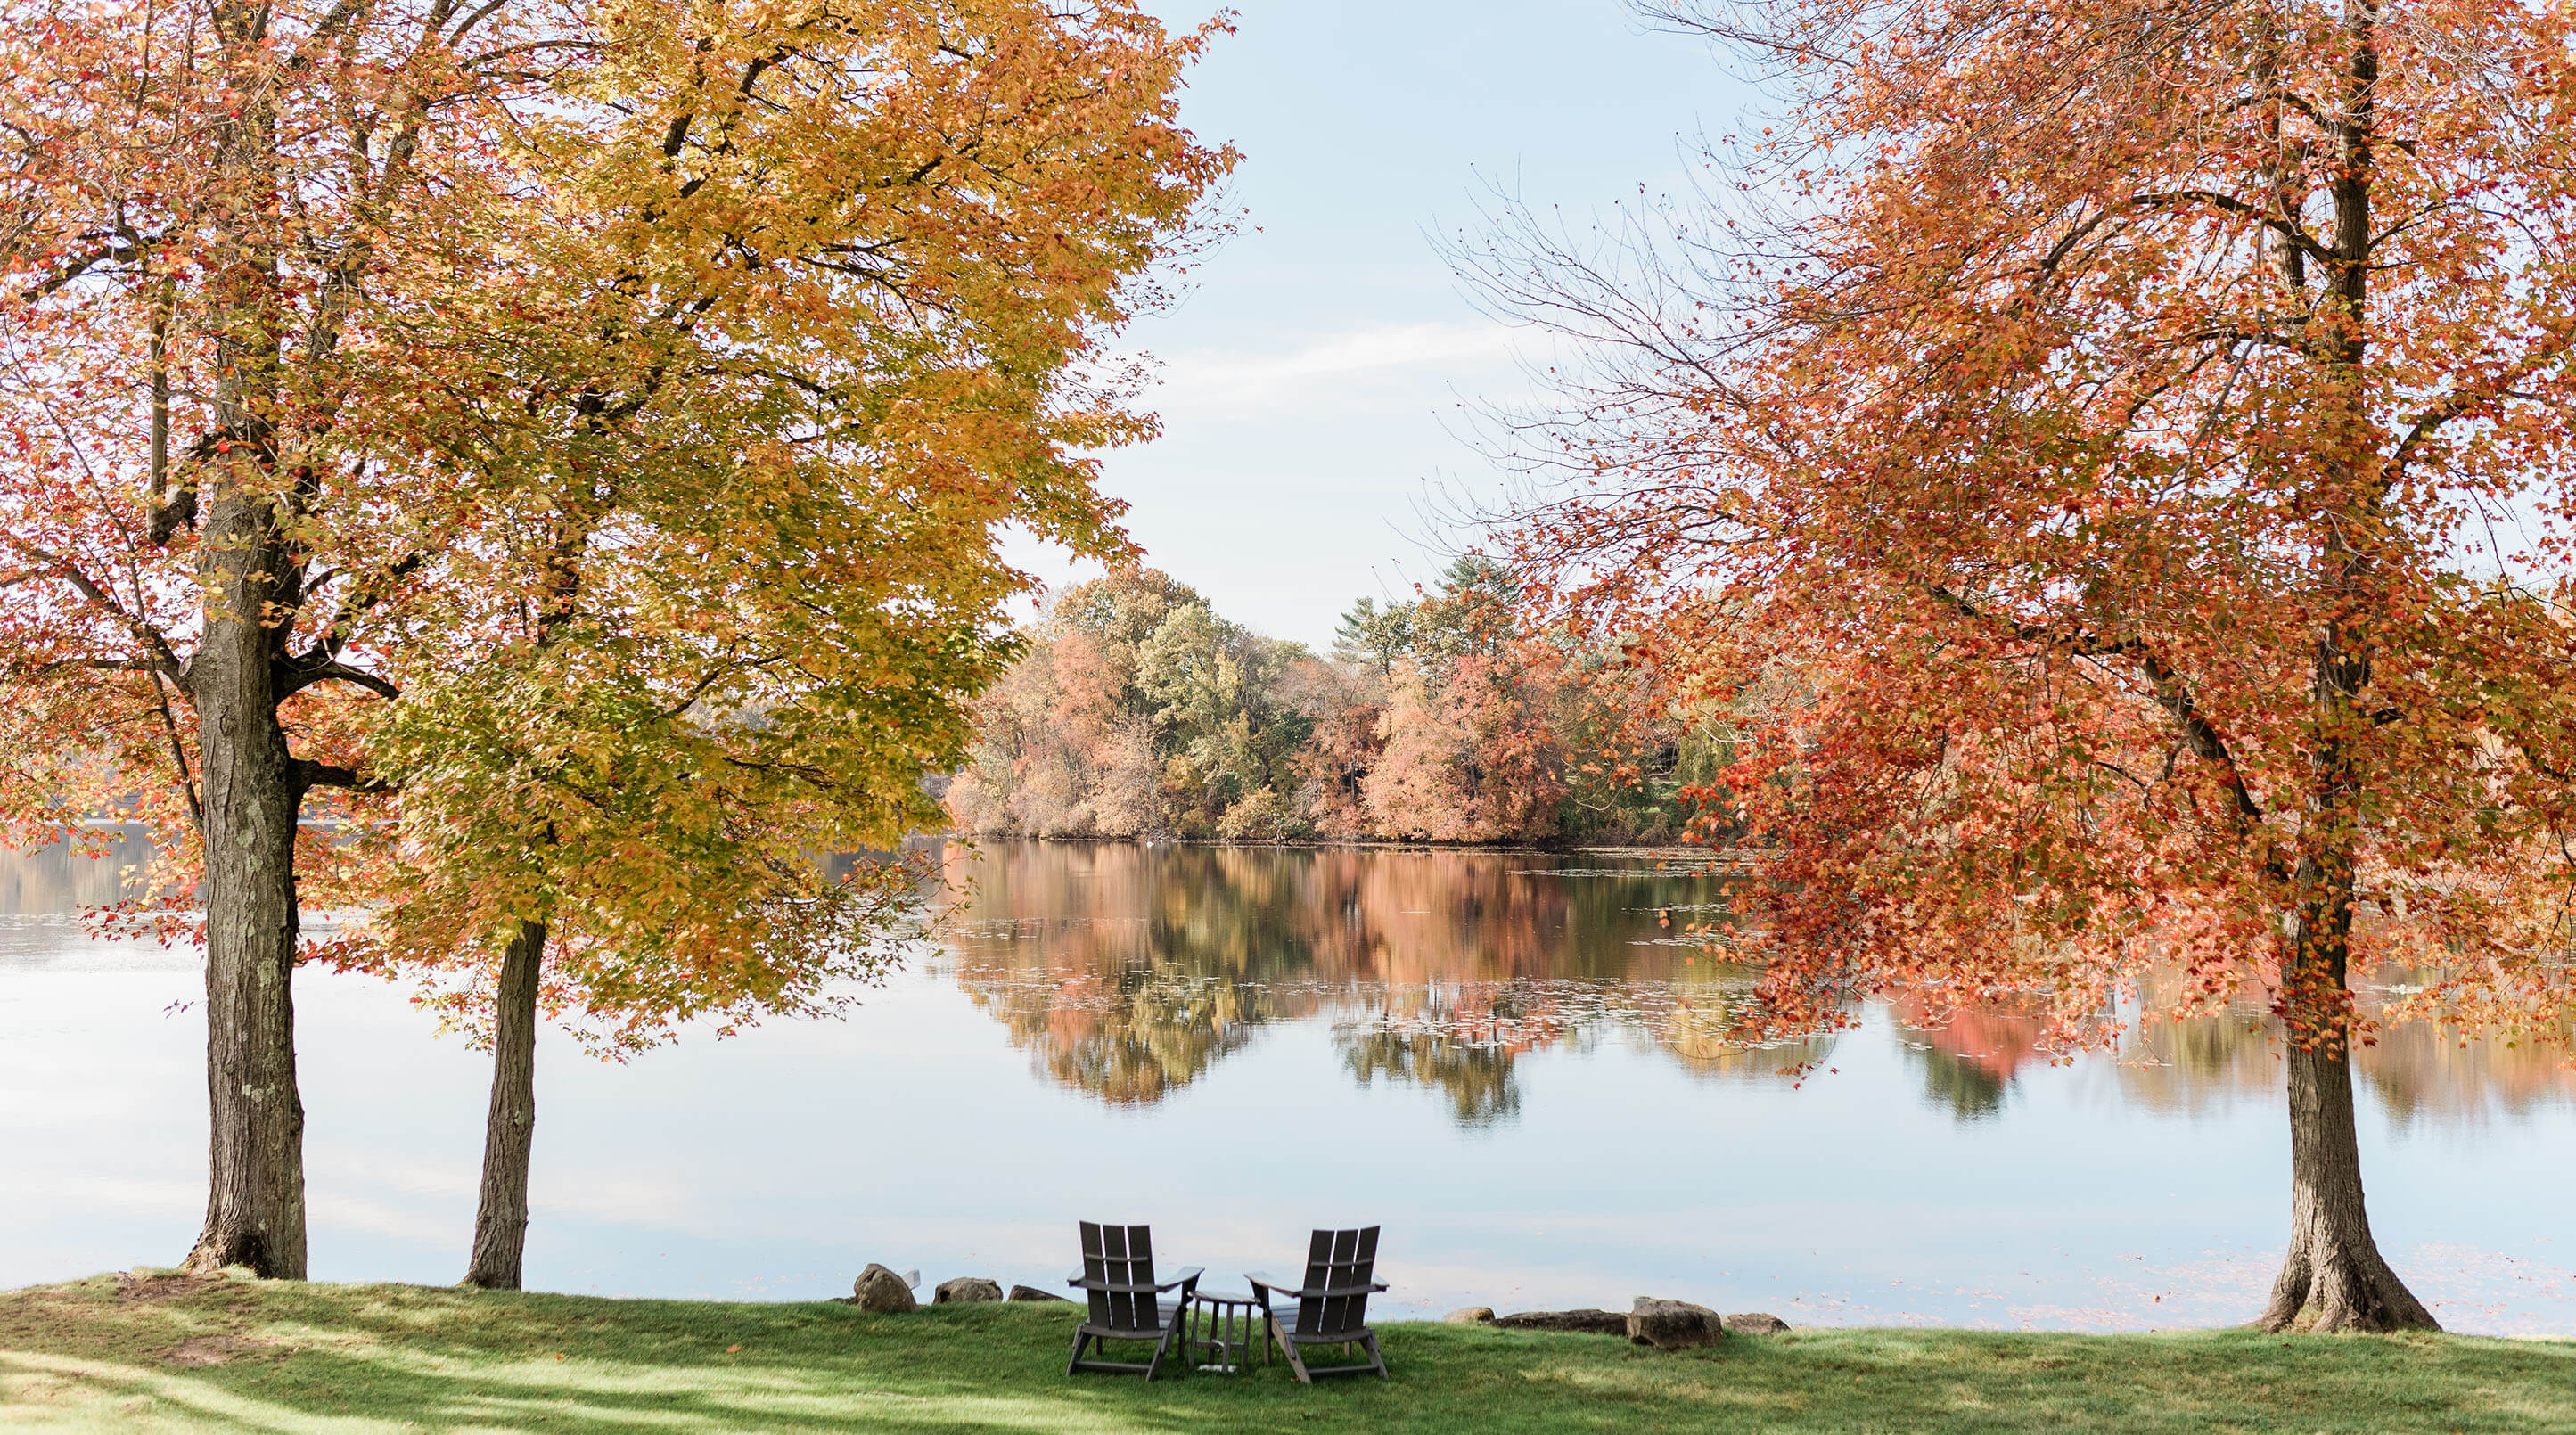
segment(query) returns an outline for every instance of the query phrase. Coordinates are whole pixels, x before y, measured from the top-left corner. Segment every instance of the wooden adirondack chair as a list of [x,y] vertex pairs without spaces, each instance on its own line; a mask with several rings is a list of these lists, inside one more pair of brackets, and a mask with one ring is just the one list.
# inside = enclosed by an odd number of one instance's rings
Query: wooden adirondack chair
[[[1387,1373],[1374,1333],[1365,1325],[1367,1296],[1389,1287],[1372,1279],[1380,1228],[1313,1232],[1303,1281],[1294,1287],[1259,1272],[1246,1277],[1265,1315],[1269,1339],[1280,1345],[1298,1381],[1311,1384],[1314,1376],[1374,1371],[1383,1378]],[[1301,1355],[1304,1347],[1320,1345],[1365,1348],[1368,1362],[1309,1368]],[[1293,1305],[1273,1299],[1293,1298]]]
[[[1086,1221],[1080,1223],[1084,1270],[1067,1284],[1087,1292],[1088,1318],[1077,1331],[1067,1375],[1086,1370],[1143,1374],[1150,1382],[1183,1337],[1183,1313],[1203,1269],[1190,1268],[1171,1281],[1156,1281],[1148,1226],[1105,1225]],[[1143,1364],[1082,1358],[1087,1343],[1098,1353],[1109,1340],[1154,1342],[1154,1354]],[[1165,1303],[1162,1293],[1179,1289],[1179,1299]]]

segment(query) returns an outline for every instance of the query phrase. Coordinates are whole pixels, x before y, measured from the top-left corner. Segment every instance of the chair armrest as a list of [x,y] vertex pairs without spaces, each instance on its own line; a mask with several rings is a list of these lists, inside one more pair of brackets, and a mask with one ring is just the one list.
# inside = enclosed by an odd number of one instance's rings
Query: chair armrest
[[1103,1293],[1152,1294],[1169,1287],[1148,1285],[1096,1282],[1080,1277],[1067,1279],[1068,1287]]
[[1066,1278],[1067,1287],[1107,1293],[1154,1294],[1184,1286],[1193,1287],[1204,1273],[1203,1268],[1189,1268],[1173,1280],[1157,1284],[1121,1284],[1093,1281],[1082,1275]]
[[1317,1298],[1350,1296],[1384,1291],[1390,1288],[1386,1283],[1374,1282],[1364,1286],[1308,1289],[1293,1287],[1284,1282],[1263,1273],[1248,1273],[1246,1279],[1254,1288],[1257,1297],[1271,1292],[1299,1298]]

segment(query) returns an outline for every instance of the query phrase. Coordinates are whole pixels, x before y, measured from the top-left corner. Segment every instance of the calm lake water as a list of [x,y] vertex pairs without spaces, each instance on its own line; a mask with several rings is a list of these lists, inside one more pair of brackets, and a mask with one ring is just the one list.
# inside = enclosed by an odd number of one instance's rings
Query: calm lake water
[[[1208,1266],[1212,1285],[1295,1264],[1311,1225],[1381,1223],[1392,1313],[1609,1305],[1655,1293],[1807,1323],[2137,1329],[2241,1322],[2258,1309],[2286,1230],[2286,1131],[2277,1054],[2256,1018],[2152,1029],[2120,1051],[2054,1066],[2032,1055],[2033,1022],[2004,1010],[1934,1024],[1900,1006],[1826,1045],[1746,1053],[1721,1043],[1726,1001],[1747,981],[1676,934],[1718,897],[1720,877],[1642,856],[1004,844],[945,849],[959,904],[948,929],[841,1021],[772,1024],[723,1041],[701,1031],[622,1066],[590,1061],[560,1032],[542,1045],[529,1284],[596,1294],[795,1299],[842,1293],[867,1260],[920,1271],[1054,1286],[1074,1263],[1075,1220],[1151,1221],[1168,1262]],[[205,1128],[199,976],[193,953],[93,940],[71,912],[114,895],[114,868],[52,852],[1,860],[0,1009],[0,1287],[179,1259],[202,1212]],[[2448,1326],[2493,1333],[2576,1332],[2576,1082],[2553,1058],[2402,1031],[2366,1056],[2360,1118],[2373,1216],[2384,1247]],[[297,980],[315,1277],[451,1283],[469,1243],[488,1065],[380,981],[305,972]]]

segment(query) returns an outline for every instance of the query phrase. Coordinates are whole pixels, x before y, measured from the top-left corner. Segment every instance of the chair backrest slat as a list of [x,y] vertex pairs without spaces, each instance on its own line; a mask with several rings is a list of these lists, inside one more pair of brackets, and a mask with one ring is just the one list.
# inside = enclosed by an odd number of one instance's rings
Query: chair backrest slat
[[[1096,1284],[1151,1287],[1155,1282],[1149,1225],[1114,1225],[1085,1221],[1080,1223],[1085,1279]],[[1151,1293],[1094,1290],[1087,1291],[1090,1323],[1118,1330],[1155,1330],[1159,1325],[1156,1297]]]
[[1354,1289],[1355,1294],[1301,1298],[1296,1326],[1301,1337],[1308,1333],[1326,1337],[1358,1331],[1366,1325],[1367,1289],[1372,1280],[1380,1228],[1371,1227],[1351,1230],[1313,1232],[1302,1286],[1307,1290]]

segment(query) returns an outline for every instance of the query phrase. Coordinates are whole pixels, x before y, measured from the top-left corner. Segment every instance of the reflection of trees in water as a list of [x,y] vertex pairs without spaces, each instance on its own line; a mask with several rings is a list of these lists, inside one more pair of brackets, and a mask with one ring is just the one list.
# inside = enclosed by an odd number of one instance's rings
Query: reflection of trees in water
[[1494,1125],[1517,1116],[1520,1099],[1513,1072],[1517,1053],[1502,1047],[1469,1044],[1425,1032],[1377,1028],[1336,1032],[1336,1043],[1350,1072],[1364,1088],[1380,1078],[1445,1092],[1461,1125],[1473,1128]]
[[[1466,1123],[1506,1120],[1518,1108],[1513,1066],[1520,1054],[1624,1034],[1710,1080],[1777,1079],[1825,1062],[1837,1038],[1748,1049],[1735,1039],[1734,1017],[1754,974],[1718,964],[1656,918],[1664,910],[1684,924],[1723,896],[1719,878],[1630,867],[1621,875],[1564,875],[1613,865],[1593,856],[1014,842],[947,851],[951,885],[975,879],[946,936],[956,977],[1048,1078],[1121,1104],[1150,1103],[1196,1079],[1269,1022],[1345,1013],[1335,1037],[1346,1069],[1364,1085],[1382,1078],[1442,1091]],[[2359,1072],[2398,1122],[2527,1109],[2571,1094],[2555,1052],[2480,1042],[2464,1050],[2429,1027],[2393,1028],[2360,1054]],[[2116,1080],[2125,1098],[2157,1110],[2184,1111],[2251,1095],[2274,1101],[2282,1078],[2269,1017],[2242,1009],[2188,1021],[2145,1023],[2122,1038]],[[2046,1057],[2039,1010],[1998,1003],[1953,1011],[1899,999],[1892,1012],[1929,1101],[1966,1121],[1994,1115],[2023,1066]]]
[[[2576,1082],[2557,1050],[2491,1041],[2463,1042],[2433,1026],[2409,1023],[2384,1029],[2356,1054],[2356,1072],[2401,1129],[2424,1117],[2457,1124],[2493,1113],[2516,1115],[2576,1097]],[[2278,1023],[2253,999],[2188,1019],[2133,1020],[2117,1042],[2117,1083],[2124,1098],[2152,1111],[2194,1115],[2247,1099],[2277,1102],[2283,1079]],[[2035,1010],[2000,1004],[1964,1009],[1935,1020],[1916,1002],[1896,1002],[1898,1018],[1925,1042],[1914,1054],[1923,1069],[1928,1094],[1968,1117],[1974,1113],[1960,1103],[1990,1085],[1998,1104],[2020,1068],[2047,1055],[2039,1043],[2044,1024]],[[2386,1007],[2385,993],[2366,987],[2357,993],[2357,1006],[2366,1017]],[[2153,973],[2143,985],[2143,1008],[2160,1011],[2165,998]]]
[[87,834],[97,845],[97,854],[78,852],[58,841],[24,854],[0,850],[0,914],[29,915],[65,914],[143,896],[155,849],[144,828],[136,825]]
[[1993,1119],[2001,1110],[2010,1079],[1998,1076],[1979,1063],[1947,1052],[1933,1044],[1908,1041],[1903,1045],[1911,1064],[1919,1066],[1926,1094],[1936,1108],[1945,1107],[1962,1123]]
[[1707,903],[1714,888],[1706,876],[1642,870],[1619,876],[1524,875],[1524,868],[1566,866],[1564,856],[1446,851],[1432,853],[999,842],[972,858],[950,848],[951,887],[974,883],[946,939],[958,980],[1051,1078],[1116,1102],[1150,1102],[1195,1078],[1266,1022],[1358,1007],[1368,1015],[1336,1033],[1354,1078],[1408,1081],[1446,1092],[1464,1121],[1501,1120],[1517,1107],[1510,1069],[1519,1052],[1562,1044],[1609,1023],[1632,1020],[1629,985],[1700,961],[1693,948],[1632,946],[1653,939],[1658,908]]
[[[2484,1040],[2466,1042],[2431,1025],[2408,1023],[2383,1029],[2356,1054],[2356,1073],[2400,1130],[2426,1119],[2461,1125],[2497,1115],[2523,1116],[2543,1107],[2576,1101],[2576,1076],[2567,1069],[2562,1050]],[[2284,1077],[2277,1023],[2261,1011],[2240,1009],[2191,1020],[2147,1022],[2124,1043],[2119,1074],[2123,1095],[2154,1110],[2192,1114],[2244,1099],[2276,1100]],[[2358,1004],[2366,1016],[2385,1006],[2384,999],[2365,991]]]
[[1987,1120],[1999,1113],[2021,1067],[2042,1056],[2045,1022],[2034,1003],[1992,1003],[1940,1010],[1924,998],[1907,996],[1890,1003],[1909,1063],[1919,1069],[1927,1098],[1936,1109],[1946,1109],[1960,1122]]
[[1015,1044],[1030,1049],[1037,1064],[1056,1080],[1116,1104],[1150,1104],[1201,1075],[1220,1058],[1246,1044],[1256,1027],[1271,1020],[1266,993],[1248,985],[1171,979],[1133,970],[1120,973],[1106,1000],[1092,1005],[1087,1022],[1058,1020],[1070,1014],[1059,1008],[1004,1010],[1004,1021],[1013,1029]]

